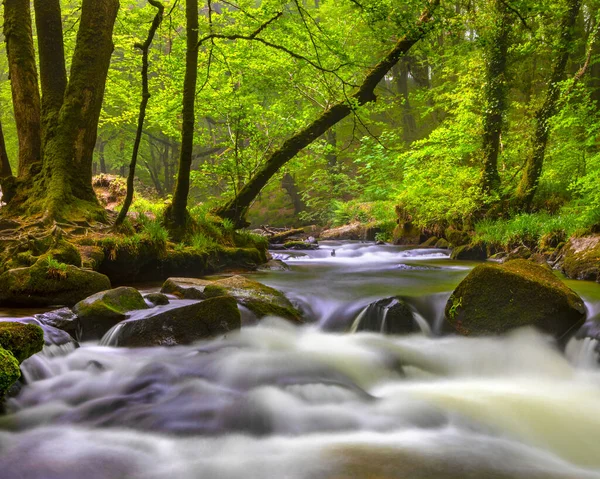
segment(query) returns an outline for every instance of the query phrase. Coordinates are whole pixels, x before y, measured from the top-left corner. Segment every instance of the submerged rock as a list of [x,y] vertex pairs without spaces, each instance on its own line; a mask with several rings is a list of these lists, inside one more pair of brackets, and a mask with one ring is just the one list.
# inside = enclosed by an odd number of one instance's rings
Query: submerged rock
[[114,289],[100,292],[89,297],[79,302],[73,307],[73,311],[79,319],[79,328],[77,334],[77,340],[84,340],[99,339],[116,324],[122,321],[128,317],[127,312],[149,308],[141,294],[135,288],[127,287],[121,287]]
[[235,299],[231,297],[218,297],[199,302],[186,302],[182,305],[172,303],[165,307],[154,308],[148,311],[139,312],[134,317],[119,324],[111,331],[103,341],[104,344],[115,346],[133,347],[170,346],[188,344],[201,339],[205,339],[228,333],[241,327],[241,317]]
[[13,269],[7,271],[0,276],[0,304],[5,305],[23,306],[32,307],[39,306],[62,305],[70,306],[99,291],[110,289],[110,281],[106,276],[96,272],[81,269],[74,266],[60,263],[58,266],[54,266],[46,260],[39,260],[33,266]]
[[596,235],[579,238],[571,238],[563,248],[557,261],[557,265],[569,278],[574,279],[586,280],[600,282],[600,235]]
[[161,292],[168,294],[173,294],[184,299],[205,299],[220,296],[233,296],[239,304],[247,308],[258,318],[273,315],[296,322],[302,322],[301,314],[289,301],[284,294],[273,288],[266,286],[261,283],[237,275],[227,278],[214,281],[191,278],[169,278],[163,285]]
[[367,306],[359,315],[355,321],[354,331],[371,331],[380,332],[386,334],[408,334],[421,331],[421,329],[415,321],[414,313],[410,307],[402,298],[396,297],[392,297],[379,300]]
[[533,326],[560,339],[583,323],[586,311],[582,299],[559,279],[547,268],[525,260],[514,260],[501,265],[483,264],[476,267],[469,274],[458,286],[447,302],[445,312],[446,319],[457,332],[466,336],[474,335],[500,334],[515,328],[526,326]]

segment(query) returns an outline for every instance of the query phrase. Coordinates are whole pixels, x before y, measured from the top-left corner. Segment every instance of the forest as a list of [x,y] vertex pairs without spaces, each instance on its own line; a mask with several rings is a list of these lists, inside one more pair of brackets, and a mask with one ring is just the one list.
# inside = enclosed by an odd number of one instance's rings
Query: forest
[[0,475],[33,479],[178,478],[403,479],[600,479],[600,207],[600,0],[3,0],[0,8]]

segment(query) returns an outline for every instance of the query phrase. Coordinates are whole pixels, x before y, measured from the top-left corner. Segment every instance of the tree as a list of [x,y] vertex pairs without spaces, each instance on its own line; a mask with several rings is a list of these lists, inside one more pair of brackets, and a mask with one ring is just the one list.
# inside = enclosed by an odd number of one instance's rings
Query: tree
[[409,51],[411,47],[426,35],[435,10],[439,4],[439,0],[433,0],[422,14],[414,27],[397,41],[395,45],[380,62],[376,64],[366,76],[357,90],[354,94],[330,107],[326,111],[304,128],[283,143],[281,147],[272,153],[264,165],[254,176],[238,193],[234,198],[216,210],[216,214],[224,218],[230,219],[239,227],[246,225],[245,216],[249,207],[261,190],[279,169],[294,157],[304,148],[325,133],[333,126],[351,114],[358,107],[376,100],[375,90],[379,83],[395,64]]
[[129,172],[127,180],[127,191],[125,200],[120,212],[115,222],[115,225],[120,225],[126,217],[130,206],[133,200],[135,172],[138,154],[142,137],[147,105],[150,98],[148,74],[148,58],[149,50],[157,30],[162,22],[164,10],[164,6],[159,2],[155,0],[148,0],[151,5],[157,9],[157,12],[150,27],[147,38],[143,44],[135,44],[142,52],[142,70],[141,74],[142,80],[142,99],[140,104],[138,122],[131,160],[129,167]]
[[561,82],[564,78],[566,68],[569,55],[573,47],[573,30],[578,16],[582,0],[567,0],[566,9],[561,22],[559,36],[556,49],[556,56],[549,81],[545,100],[541,108],[536,112],[535,121],[535,130],[533,142],[533,150],[526,163],[516,194],[516,204],[519,209],[528,210],[535,195],[541,174],[547,145],[551,128],[550,121],[556,113],[561,90]]
[[7,153],[6,148],[3,130],[0,122],[0,180],[8,177],[12,176],[12,171]]
[[37,84],[37,73],[31,28],[29,1],[17,0],[5,0],[5,34],[11,74],[13,101],[19,134],[19,172],[15,194],[6,209],[13,214],[25,211],[42,213],[46,219],[51,220],[103,215],[91,185],[93,149],[96,142],[97,128],[113,46],[112,32],[119,5],[118,0],[83,0],[79,27],[68,80],[65,86],[64,54],[59,0],[35,1],[40,48],[39,52],[43,108],[40,114]]
[[507,84],[506,73],[509,36],[512,25],[512,16],[505,0],[494,0],[493,26],[486,50],[486,81],[484,89],[485,103],[483,118],[483,153],[484,157],[482,179],[482,190],[485,195],[497,190],[500,184],[500,178],[497,167],[500,150],[500,141],[504,118],[507,107]]

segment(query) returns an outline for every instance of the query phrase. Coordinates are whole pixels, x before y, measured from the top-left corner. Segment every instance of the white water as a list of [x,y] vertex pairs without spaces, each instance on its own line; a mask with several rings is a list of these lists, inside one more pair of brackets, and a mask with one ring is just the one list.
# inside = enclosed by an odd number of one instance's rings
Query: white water
[[[437,479],[510,479],[600,479],[600,371],[593,342],[572,340],[564,355],[550,340],[529,329],[498,338],[434,338],[419,334],[401,337],[369,333],[344,334],[324,331],[315,325],[296,328],[280,320],[270,319],[225,338],[183,347],[132,350],[88,345],[61,356],[37,356],[23,368],[32,380],[9,404],[10,414],[0,418],[0,477],[9,479],[200,478],[232,479],[247,478],[331,479],[362,478]],[[397,271],[383,280],[386,294],[394,277],[403,286],[411,273],[436,282],[447,270]],[[300,293],[307,296],[314,284],[302,280],[303,269],[264,276],[272,282],[296,276]],[[357,303],[365,302],[356,289],[351,289]],[[329,265],[324,281],[333,282]],[[38,380],[32,371],[44,370]],[[347,282],[346,289],[361,285]],[[333,295],[341,294],[332,283]]]

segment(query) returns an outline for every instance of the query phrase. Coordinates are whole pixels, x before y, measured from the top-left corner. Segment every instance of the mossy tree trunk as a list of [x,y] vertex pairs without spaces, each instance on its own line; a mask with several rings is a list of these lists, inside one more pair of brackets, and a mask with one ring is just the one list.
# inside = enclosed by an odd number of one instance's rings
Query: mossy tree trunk
[[33,41],[30,4],[30,0],[4,0],[4,30],[15,119],[19,146],[18,167],[18,175],[22,178],[27,178],[40,171],[41,165],[40,97],[39,93],[37,71]]
[[67,75],[66,71],[60,0],[34,0],[35,17],[38,39],[40,78],[42,95],[41,104],[41,119],[42,151],[47,142],[47,138],[57,121],[67,85]]
[[410,103],[409,94],[409,85],[408,81],[409,77],[409,58],[404,58],[394,67],[393,72],[396,85],[396,89],[402,100],[402,113],[403,135],[403,139],[406,144],[409,145],[415,140],[417,127],[416,123]]
[[142,52],[142,69],[141,73],[142,81],[142,99],[140,105],[136,135],[133,148],[132,157],[129,167],[129,172],[127,180],[127,191],[124,203],[114,225],[119,225],[124,221],[133,200],[135,171],[139,149],[143,132],[143,127],[146,114],[146,110],[150,97],[148,73],[149,67],[148,57],[150,48],[156,32],[162,22],[164,10],[164,6],[156,0],[148,0],[148,3],[158,10],[150,27],[147,38],[143,44],[135,44]]
[[261,190],[278,171],[283,166],[294,157],[303,149],[326,132],[333,126],[351,114],[356,107],[376,100],[375,89],[379,83],[392,68],[410,49],[416,43],[426,35],[435,10],[439,4],[439,0],[433,0],[427,9],[423,12],[414,28],[401,38],[380,62],[374,66],[364,79],[357,91],[346,100],[334,104],[311,123],[284,142],[282,146],[272,153],[264,165],[237,194],[234,198],[215,211],[220,217],[231,219],[237,227],[246,226],[245,217],[248,209]]
[[12,177],[12,171],[8,156],[6,149],[3,131],[1,121],[0,124],[0,180],[5,178]]
[[113,50],[112,33],[119,5],[118,0],[82,0],[78,33],[68,81],[66,75],[62,29],[62,18],[59,0],[35,0],[42,96],[42,113],[40,107],[36,63],[31,26],[30,0],[5,0],[5,32],[12,79],[13,100],[19,135],[19,177],[4,214],[41,213],[49,220],[76,218],[104,215],[91,186],[93,152],[111,54]]
[[568,0],[565,13],[562,19],[560,27],[560,36],[558,40],[555,59],[544,104],[537,112],[535,118],[535,129],[532,154],[527,160],[523,174],[516,193],[516,206],[522,210],[529,210],[537,189],[542,170],[550,129],[550,121],[556,113],[560,94],[560,83],[564,78],[567,63],[573,44],[573,31],[581,6],[582,0]]
[[182,137],[179,161],[179,167],[172,204],[166,213],[167,223],[172,233],[177,236],[185,229],[187,221],[187,204],[190,185],[190,175],[192,159],[195,119],[195,99],[197,80],[199,25],[198,0],[186,0],[186,63],[183,94],[182,125]]
[[497,190],[500,185],[500,177],[498,171],[498,160],[500,152],[500,142],[505,113],[507,108],[507,81],[506,76],[510,29],[512,25],[512,17],[505,0],[494,0],[493,26],[486,50],[486,81],[484,90],[485,102],[483,124],[483,152],[484,156],[482,178],[482,190],[484,194],[489,194]]

